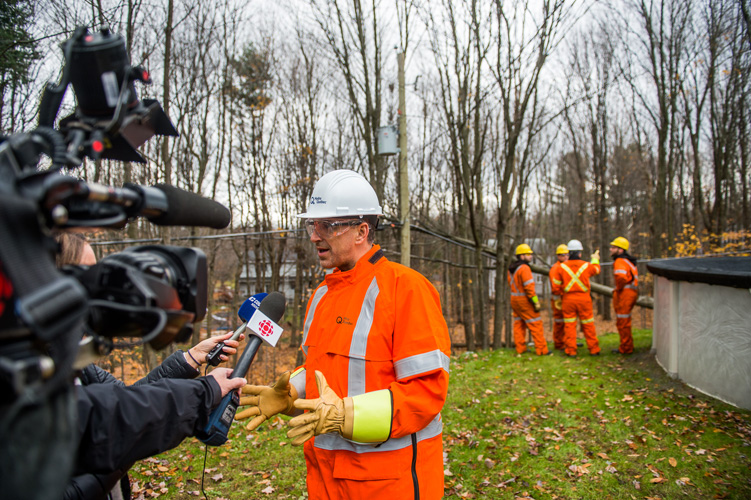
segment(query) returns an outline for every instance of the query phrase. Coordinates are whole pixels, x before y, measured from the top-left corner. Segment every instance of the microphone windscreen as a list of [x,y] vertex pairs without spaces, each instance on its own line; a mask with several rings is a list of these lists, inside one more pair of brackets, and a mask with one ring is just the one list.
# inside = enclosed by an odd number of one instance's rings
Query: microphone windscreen
[[263,292],[254,295],[246,299],[240,307],[238,311],[238,316],[242,321],[247,322],[260,305],[260,304],[268,295],[267,293]]
[[229,225],[231,217],[228,209],[220,203],[188,191],[183,190],[167,184],[155,184],[154,188],[162,192],[167,200],[167,212],[155,217],[149,217],[150,221],[157,225],[174,226],[198,226],[219,229],[225,228]]
[[276,291],[269,294],[266,298],[262,300],[258,310],[264,314],[270,319],[276,323],[279,323],[284,314],[286,307],[286,297],[281,293]]

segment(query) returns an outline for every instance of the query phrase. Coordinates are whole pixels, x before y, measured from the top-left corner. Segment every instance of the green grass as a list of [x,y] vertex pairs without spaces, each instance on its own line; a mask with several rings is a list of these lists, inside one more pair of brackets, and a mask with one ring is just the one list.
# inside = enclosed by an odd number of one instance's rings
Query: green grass
[[[618,341],[616,333],[600,336],[603,355],[591,358],[584,348],[576,360],[560,356],[540,357],[529,354],[518,356],[511,350],[462,354],[452,359],[449,397],[443,412],[446,465],[446,498],[623,499],[726,498],[751,499],[751,414],[705,396],[666,376],[650,354],[651,331],[635,331],[636,354],[626,357],[610,354]],[[208,498],[305,498],[305,467],[301,449],[289,446],[281,418],[272,426],[265,425],[255,433],[248,433],[241,425],[233,424],[228,445],[209,449],[205,481]],[[199,491],[204,452],[202,444],[191,438],[172,451],[136,465],[131,474],[146,497],[193,498]]]

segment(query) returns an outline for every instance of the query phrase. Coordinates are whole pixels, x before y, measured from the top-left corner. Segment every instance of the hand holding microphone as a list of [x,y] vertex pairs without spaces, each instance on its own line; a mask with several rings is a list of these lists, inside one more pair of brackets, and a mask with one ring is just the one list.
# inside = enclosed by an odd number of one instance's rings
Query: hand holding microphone
[[[239,346],[239,342],[243,340],[245,334],[241,333],[237,336],[232,333],[228,333],[211,337],[202,341],[189,349],[185,354],[186,361],[191,365],[197,363],[199,369],[202,364],[210,364],[215,366],[221,361],[227,361],[229,356],[237,352]],[[209,356],[214,354],[215,363],[212,362]]]

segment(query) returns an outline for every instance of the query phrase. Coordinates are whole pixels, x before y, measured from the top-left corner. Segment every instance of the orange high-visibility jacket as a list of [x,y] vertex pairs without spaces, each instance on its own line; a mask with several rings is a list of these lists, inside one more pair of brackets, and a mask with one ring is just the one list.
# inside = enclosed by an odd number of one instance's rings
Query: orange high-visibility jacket
[[314,374],[317,369],[324,374],[331,388],[341,397],[353,396],[384,390],[390,391],[391,408],[384,413],[391,418],[388,440],[378,445],[353,443],[334,433],[320,435],[305,443],[309,498],[358,498],[365,494],[360,490],[363,481],[376,480],[388,488],[379,489],[372,482],[367,498],[411,498],[417,490],[421,499],[441,498],[443,494],[442,420],[440,413],[446,399],[449,380],[450,341],[438,293],[429,281],[414,270],[387,260],[377,244],[350,271],[330,273],[309,300],[306,316],[302,349],[306,356],[304,370],[291,378],[301,399],[319,397]]
[[638,290],[638,271],[636,266],[628,259],[624,257],[620,257],[615,260],[613,264],[616,288],[617,291],[621,291],[625,289],[632,289],[636,291]]
[[600,274],[600,265],[597,263],[592,263],[577,259],[570,259],[562,263],[558,268],[551,268],[550,275],[552,286],[552,294],[564,296],[569,293],[590,293],[590,277]]
[[527,297],[530,301],[534,297],[536,297],[536,293],[534,279],[529,265],[525,264],[522,264],[517,267],[512,276],[511,272],[507,270],[507,276],[511,289],[511,297]]
[[[556,294],[553,290],[556,289],[556,284],[554,281],[553,276],[560,272],[561,272],[560,267],[561,261],[556,261],[553,265],[549,271],[549,276],[551,283],[551,295],[552,295],[551,299],[555,301],[556,300],[561,298],[560,294]],[[555,313],[555,307],[554,310]]]

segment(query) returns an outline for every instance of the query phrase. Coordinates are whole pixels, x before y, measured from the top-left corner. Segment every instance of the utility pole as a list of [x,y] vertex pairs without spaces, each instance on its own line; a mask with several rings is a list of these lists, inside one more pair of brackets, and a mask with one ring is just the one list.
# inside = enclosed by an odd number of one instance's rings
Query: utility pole
[[405,77],[405,55],[403,51],[397,54],[398,63],[399,119],[399,183],[400,217],[402,225],[401,230],[401,263],[410,268],[411,239],[410,241],[409,194],[407,152],[406,100]]

